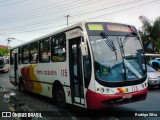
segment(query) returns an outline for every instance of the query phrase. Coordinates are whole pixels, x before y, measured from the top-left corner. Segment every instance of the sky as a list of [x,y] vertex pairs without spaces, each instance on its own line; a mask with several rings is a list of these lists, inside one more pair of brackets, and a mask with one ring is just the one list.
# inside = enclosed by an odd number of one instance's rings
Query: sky
[[68,20],[68,25],[72,25],[81,21],[88,20],[96,21],[101,20],[108,22],[123,23],[136,26],[137,29],[139,29],[143,26],[141,22],[138,17],[142,15],[147,17],[150,21],[154,21],[160,14],[160,0],[0,0],[0,45],[7,45],[9,38],[9,46],[13,47],[26,42],[42,36],[55,31],[63,28],[67,26],[67,15],[69,15]]

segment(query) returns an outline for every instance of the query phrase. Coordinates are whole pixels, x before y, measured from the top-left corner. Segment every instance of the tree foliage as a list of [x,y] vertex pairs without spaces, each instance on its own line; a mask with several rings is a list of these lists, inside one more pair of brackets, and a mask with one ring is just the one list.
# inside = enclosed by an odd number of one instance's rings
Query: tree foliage
[[0,48],[0,56],[2,56],[7,55],[9,51],[5,49]]
[[[159,39],[160,41],[160,16],[155,19],[157,20],[153,21],[150,21],[147,17],[143,16],[141,16],[139,17],[143,25],[142,28],[142,30],[141,35],[140,33],[143,43],[144,47],[146,52],[151,52],[155,53],[155,52],[160,50],[160,46],[159,41],[160,43]],[[151,45],[150,47],[149,49],[149,45]]]

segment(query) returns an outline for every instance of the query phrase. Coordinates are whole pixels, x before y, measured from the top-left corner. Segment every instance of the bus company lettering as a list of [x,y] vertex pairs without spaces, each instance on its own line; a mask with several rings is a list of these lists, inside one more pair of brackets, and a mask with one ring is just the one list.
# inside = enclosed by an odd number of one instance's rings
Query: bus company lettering
[[38,74],[45,75],[55,75],[56,77],[57,73],[57,72],[53,70],[36,70],[37,75]]
[[71,36],[78,34],[78,31],[74,31],[70,33],[70,37]]

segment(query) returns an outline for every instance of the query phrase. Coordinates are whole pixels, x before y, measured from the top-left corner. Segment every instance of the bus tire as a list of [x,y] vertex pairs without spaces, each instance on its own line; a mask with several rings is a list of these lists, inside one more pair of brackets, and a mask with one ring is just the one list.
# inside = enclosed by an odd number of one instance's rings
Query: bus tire
[[24,84],[22,80],[20,80],[19,83],[19,91],[23,93],[25,92],[24,85]]
[[64,108],[66,106],[66,102],[65,95],[63,88],[61,85],[57,85],[59,86],[56,86],[55,93],[55,101],[58,107]]

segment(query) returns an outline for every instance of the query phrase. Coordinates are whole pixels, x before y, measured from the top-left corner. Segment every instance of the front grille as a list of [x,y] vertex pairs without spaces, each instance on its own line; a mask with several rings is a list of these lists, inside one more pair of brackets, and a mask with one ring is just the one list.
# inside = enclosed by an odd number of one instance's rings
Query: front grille
[[117,104],[121,104],[133,102],[140,100],[142,100],[146,98],[146,94],[144,94],[140,95],[132,96],[132,98],[127,98],[123,99],[122,97],[109,100],[106,100],[101,103],[108,105]]

